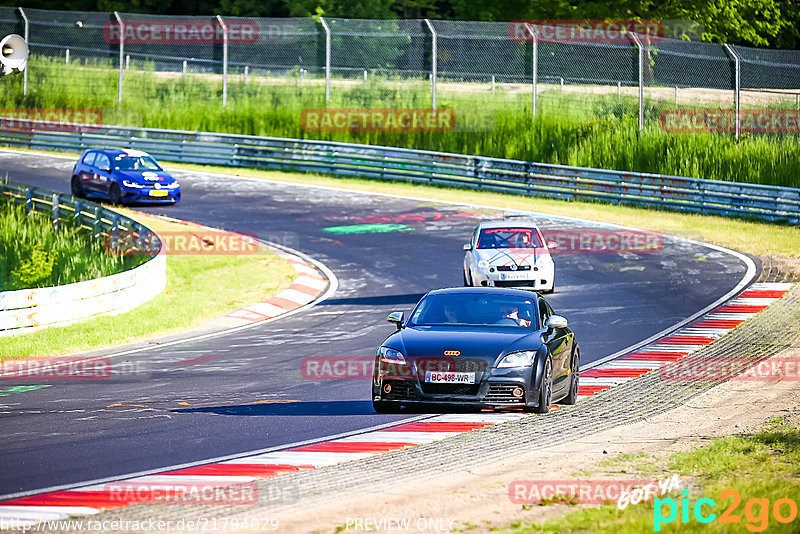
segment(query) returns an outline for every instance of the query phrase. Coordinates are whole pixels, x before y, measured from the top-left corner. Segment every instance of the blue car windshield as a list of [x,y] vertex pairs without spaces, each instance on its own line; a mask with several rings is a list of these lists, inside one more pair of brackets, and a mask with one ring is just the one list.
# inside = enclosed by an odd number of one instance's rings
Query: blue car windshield
[[535,325],[534,303],[532,299],[512,295],[477,293],[460,293],[456,294],[434,294],[426,296],[417,306],[413,312],[409,322],[410,326],[463,326],[528,328]]
[[127,170],[150,171],[161,171],[162,169],[152,157],[146,156],[139,156],[119,155],[114,160],[114,170]]

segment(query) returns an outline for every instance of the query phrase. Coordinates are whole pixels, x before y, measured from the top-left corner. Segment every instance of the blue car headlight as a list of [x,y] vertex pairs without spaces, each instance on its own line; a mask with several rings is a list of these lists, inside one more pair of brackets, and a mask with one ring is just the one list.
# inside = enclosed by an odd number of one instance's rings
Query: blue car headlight
[[169,184],[165,186],[165,187],[169,189],[175,189],[180,187],[178,182],[176,181]]
[[128,180],[123,180],[122,182],[125,187],[141,189],[141,188],[146,187],[142,184],[141,184]]
[[406,364],[406,360],[404,356],[401,352],[391,348],[382,346],[379,349],[377,354],[381,361],[381,362],[393,364],[399,364],[403,365]]
[[507,355],[498,363],[498,367],[518,367],[531,366],[536,356],[536,351],[517,351],[519,352],[514,352]]

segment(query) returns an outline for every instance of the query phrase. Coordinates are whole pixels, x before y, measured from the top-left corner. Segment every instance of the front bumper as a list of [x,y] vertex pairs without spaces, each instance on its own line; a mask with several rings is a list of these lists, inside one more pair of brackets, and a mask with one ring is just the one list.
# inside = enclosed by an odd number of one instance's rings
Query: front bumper
[[181,192],[180,188],[173,189],[137,188],[132,188],[123,186],[121,190],[122,194],[122,201],[132,203],[176,203],[180,201],[181,196]]
[[375,374],[372,388],[373,400],[401,404],[435,404],[469,406],[485,408],[517,408],[537,405],[539,396],[538,391],[534,391],[532,378],[533,367],[485,368],[476,384],[435,384],[425,383],[418,375],[400,373],[386,374],[383,369]]
[[474,285],[488,287],[501,287],[518,288],[536,290],[549,290],[553,288],[554,284],[554,268],[551,264],[550,266],[540,267],[534,266],[530,271],[480,271],[477,275],[473,277]]

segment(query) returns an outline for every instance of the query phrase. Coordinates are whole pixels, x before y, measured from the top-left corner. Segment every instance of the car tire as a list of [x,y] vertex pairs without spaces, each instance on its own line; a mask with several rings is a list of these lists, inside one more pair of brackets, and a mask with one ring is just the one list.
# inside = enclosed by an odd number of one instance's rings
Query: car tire
[[73,197],[80,198],[85,198],[85,194],[79,177],[76,175],[71,178],[71,193]]
[[579,350],[576,350],[572,357],[571,369],[570,388],[568,395],[560,402],[565,405],[573,405],[577,402],[579,382],[580,362],[580,354]]
[[538,406],[533,409],[534,413],[544,414],[549,412],[552,398],[552,363],[550,357],[548,356],[545,362],[540,389],[539,400]]
[[120,185],[116,183],[112,183],[109,190],[109,200],[110,204],[115,205],[120,205],[122,200],[121,191]]
[[399,403],[382,401],[378,401],[372,400],[373,408],[376,412],[381,413],[388,414],[397,413],[401,411],[401,406]]
[[472,285],[471,280],[471,276],[468,276],[467,271],[463,272],[463,285],[467,287],[471,287]]

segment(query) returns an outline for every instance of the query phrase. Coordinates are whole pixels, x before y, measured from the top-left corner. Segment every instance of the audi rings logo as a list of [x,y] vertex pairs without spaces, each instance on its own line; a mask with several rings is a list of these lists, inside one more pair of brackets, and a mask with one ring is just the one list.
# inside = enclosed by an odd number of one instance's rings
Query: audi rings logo
[[444,352],[444,356],[458,356],[462,353],[458,350],[445,350]]

